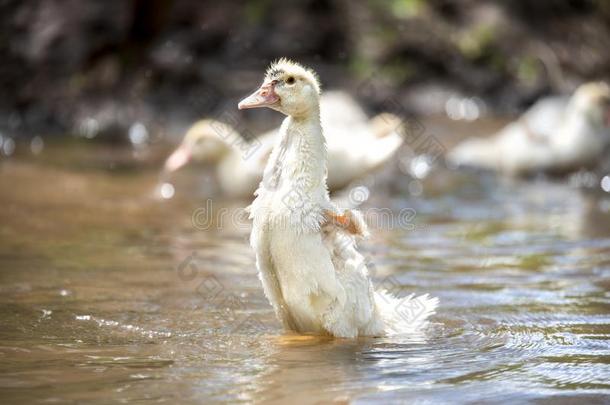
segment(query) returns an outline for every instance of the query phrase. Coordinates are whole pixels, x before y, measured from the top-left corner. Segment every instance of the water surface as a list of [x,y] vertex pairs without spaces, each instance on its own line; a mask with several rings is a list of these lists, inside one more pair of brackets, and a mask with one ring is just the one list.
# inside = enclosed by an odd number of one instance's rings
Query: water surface
[[247,201],[206,200],[212,195],[212,181],[195,170],[183,172],[176,182],[176,197],[165,201],[153,194],[158,178],[155,162],[134,158],[131,151],[101,145],[49,146],[40,157],[20,157],[0,162],[0,395],[3,403],[108,402],[168,403],[453,403],[505,400],[540,403],[607,402],[610,398],[610,200],[606,196],[543,180],[528,183],[498,180],[491,176],[440,171],[423,180],[421,196],[408,195],[408,179],[367,181],[372,196],[361,208],[384,207],[395,213],[408,206],[417,212],[410,226],[384,226],[373,229],[373,237],[361,246],[374,265],[375,281],[397,291],[427,293],[440,297],[441,305],[428,330],[418,336],[346,340],[284,334],[261,290],[248,242],[249,222],[228,213],[247,205]]

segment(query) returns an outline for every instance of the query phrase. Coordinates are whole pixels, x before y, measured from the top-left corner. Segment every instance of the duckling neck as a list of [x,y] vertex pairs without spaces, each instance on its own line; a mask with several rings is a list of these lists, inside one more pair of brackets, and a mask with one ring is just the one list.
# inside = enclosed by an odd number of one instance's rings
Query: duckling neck
[[291,188],[307,193],[312,193],[319,189],[326,190],[326,167],[327,161],[325,140],[321,126],[319,108],[305,115],[287,117],[283,125],[286,148],[286,154],[284,164],[283,177]]
[[594,149],[602,148],[599,144],[603,141],[599,136],[598,132],[588,116],[587,112],[578,106],[572,103],[568,109],[561,135],[556,137],[556,144],[565,149],[566,153],[574,153],[575,150],[591,147]]

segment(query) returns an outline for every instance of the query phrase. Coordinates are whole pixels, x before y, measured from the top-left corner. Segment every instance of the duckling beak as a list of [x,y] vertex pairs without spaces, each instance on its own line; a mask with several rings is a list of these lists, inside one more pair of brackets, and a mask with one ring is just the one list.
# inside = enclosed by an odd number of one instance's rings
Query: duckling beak
[[191,159],[191,154],[189,149],[185,146],[181,145],[169,156],[165,162],[164,167],[165,172],[173,172],[179,169],[188,163]]
[[239,102],[238,107],[240,110],[245,109],[263,107],[267,107],[273,105],[279,101],[279,96],[275,93],[274,86],[274,82],[266,82],[257,90],[249,96]]

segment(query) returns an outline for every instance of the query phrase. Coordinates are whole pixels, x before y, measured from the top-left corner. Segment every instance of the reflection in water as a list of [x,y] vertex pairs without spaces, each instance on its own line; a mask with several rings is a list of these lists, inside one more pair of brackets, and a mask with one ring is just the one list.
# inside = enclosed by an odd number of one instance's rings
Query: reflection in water
[[484,402],[491,400],[538,401],[604,400],[610,392],[610,301],[610,218],[607,194],[599,195],[540,180],[530,183],[500,181],[486,176],[436,172],[421,178],[422,195],[406,199],[404,191],[382,196],[373,187],[361,207],[387,207],[396,213],[408,206],[418,212],[409,228],[374,229],[373,241],[363,246],[376,265],[374,269],[378,282],[390,276],[406,290],[441,297],[441,306],[428,330],[418,336],[347,340],[283,334],[261,290],[248,243],[248,221],[227,221],[223,209],[238,210],[248,202],[215,200],[213,205],[180,190],[165,200],[151,197],[157,183],[155,168],[137,170],[125,163],[115,162],[116,174],[101,168],[105,151],[96,151],[89,161],[71,149],[61,149],[62,167],[55,163],[52,145],[45,145],[41,160],[4,162],[0,168],[0,199],[0,381],[1,398],[11,403],[86,401],[101,403],[127,401],[175,403],[225,402],[305,403]]

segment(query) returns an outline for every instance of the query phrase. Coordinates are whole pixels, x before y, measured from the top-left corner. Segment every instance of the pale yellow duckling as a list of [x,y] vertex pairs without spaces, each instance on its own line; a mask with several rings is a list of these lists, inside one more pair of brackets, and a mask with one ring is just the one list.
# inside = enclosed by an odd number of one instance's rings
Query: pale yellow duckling
[[525,175],[537,172],[563,173],[596,166],[604,156],[610,144],[610,88],[606,83],[595,82],[581,85],[569,100],[564,102],[560,99],[546,99],[537,103],[518,120],[508,125],[493,137],[482,139],[478,138],[468,139],[460,144],[449,153],[448,160],[456,165],[477,167],[494,170],[511,175]]
[[330,200],[326,183],[327,171],[327,151],[320,115],[320,88],[315,73],[295,63],[282,59],[269,67],[261,88],[239,103],[239,109],[265,107],[276,110],[286,115],[265,168],[263,179],[255,193],[256,197],[249,209],[253,224],[251,244],[256,254],[256,265],[267,297],[285,328],[296,332],[350,338],[361,336],[384,336],[399,333],[419,332],[430,314],[434,313],[439,300],[426,296],[397,298],[382,290],[375,290],[369,275],[366,262],[355,244],[354,236],[364,237],[367,232],[366,225],[360,213],[353,210],[340,211]]
[[223,193],[230,197],[245,197],[251,195],[260,180],[267,160],[273,146],[274,133],[268,133],[251,140],[246,140],[230,125],[211,119],[205,119],[197,122],[187,131],[179,147],[167,158],[164,167],[166,173],[174,172],[191,161],[195,161],[211,165],[215,168],[217,179]]

